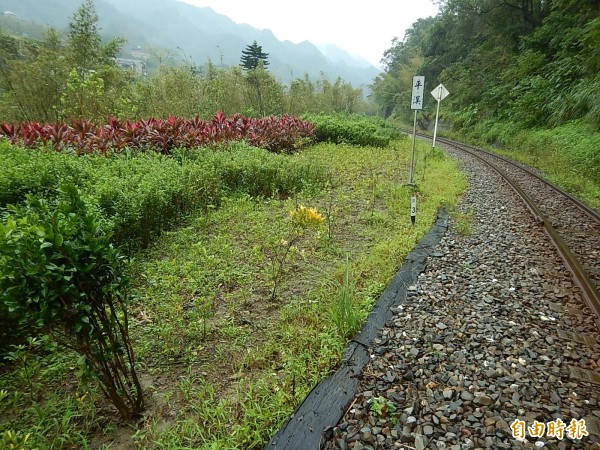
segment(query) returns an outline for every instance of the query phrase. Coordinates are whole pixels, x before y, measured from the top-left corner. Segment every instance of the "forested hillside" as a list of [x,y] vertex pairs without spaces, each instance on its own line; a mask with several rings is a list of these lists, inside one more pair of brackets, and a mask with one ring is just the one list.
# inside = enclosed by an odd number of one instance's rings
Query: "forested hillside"
[[409,105],[413,75],[425,75],[425,109],[418,119],[422,128],[433,127],[436,103],[429,92],[441,82],[451,93],[441,104],[441,119],[463,138],[502,149],[511,156],[542,169],[551,179],[597,206],[600,195],[600,0],[442,0],[438,16],[414,22],[402,41],[396,39],[384,55],[385,73],[378,77],[372,87],[381,114],[398,118],[403,122],[413,122]]
[[[458,126],[467,127],[482,120],[509,121],[522,126],[555,126],[574,119],[584,119],[598,129],[600,125],[600,47],[600,0],[446,0],[441,2],[441,10],[437,17],[417,21],[407,33],[403,41],[395,41],[385,55],[386,72],[375,82],[375,95],[383,110],[388,115],[395,109],[398,114],[406,113],[412,76],[416,74],[425,75],[427,84],[432,90],[440,81],[453,93],[446,102],[446,111],[452,111],[452,119]],[[433,97],[428,98],[430,111],[434,106]]]

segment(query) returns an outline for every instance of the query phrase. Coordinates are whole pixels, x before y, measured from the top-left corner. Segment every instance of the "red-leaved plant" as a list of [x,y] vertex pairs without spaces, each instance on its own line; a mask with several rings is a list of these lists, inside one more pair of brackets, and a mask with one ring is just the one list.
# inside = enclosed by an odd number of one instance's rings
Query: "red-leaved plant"
[[106,125],[97,126],[85,120],[78,120],[70,123],[42,124],[36,122],[6,123],[0,125],[0,139],[6,139],[11,143],[33,148],[50,144],[56,151],[64,151],[77,154],[92,153],[106,154],[110,152],[118,153],[127,149],[135,151],[155,151],[169,155],[174,148],[212,147],[233,141],[245,140],[251,145],[272,151],[290,153],[297,150],[314,139],[315,126],[311,123],[289,115],[278,117],[271,116],[259,119],[248,118],[239,114],[228,116],[219,111],[211,121],[202,120],[197,116],[191,119],[170,116],[166,119],[151,118],[137,121],[121,121],[111,116]]

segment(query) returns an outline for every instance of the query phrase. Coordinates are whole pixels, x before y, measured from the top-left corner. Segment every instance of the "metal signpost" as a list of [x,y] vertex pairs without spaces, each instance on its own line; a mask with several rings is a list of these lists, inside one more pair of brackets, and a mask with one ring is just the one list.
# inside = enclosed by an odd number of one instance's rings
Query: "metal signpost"
[[437,133],[440,102],[449,95],[449,91],[441,84],[435,88],[431,93],[437,101],[437,107],[435,123],[433,141],[432,147],[435,148],[436,139]]
[[[424,91],[425,76],[414,76],[412,84],[411,109],[415,110],[414,114],[413,137],[410,167],[410,174],[409,185],[412,186],[414,185],[413,181],[415,161],[416,130],[417,111],[423,109]],[[416,219],[416,195],[411,195],[411,222],[414,226]]]

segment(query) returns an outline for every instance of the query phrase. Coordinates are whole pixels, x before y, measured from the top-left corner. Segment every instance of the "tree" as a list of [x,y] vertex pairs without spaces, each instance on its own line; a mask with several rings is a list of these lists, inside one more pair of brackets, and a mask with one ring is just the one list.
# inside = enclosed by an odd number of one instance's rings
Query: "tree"
[[10,37],[0,32],[0,88],[0,121],[21,120],[29,120],[49,122],[58,120],[57,106],[69,71],[62,56],[62,51],[58,34],[55,30],[50,29],[42,41],[36,42],[26,39]]
[[121,49],[124,40],[120,38],[113,39],[106,44],[102,44],[102,40],[99,32],[98,21],[98,17],[96,13],[93,0],[86,0],[74,14],[70,19],[67,36],[67,48],[70,64],[76,68],[79,75],[83,78],[92,70],[104,65],[114,64],[114,59],[118,54]]
[[242,66],[246,71],[250,71],[256,69],[261,61],[264,68],[269,65],[268,59],[268,54],[262,52],[262,46],[259,46],[255,40],[252,44],[247,46],[246,49],[242,51],[242,56],[240,61]]

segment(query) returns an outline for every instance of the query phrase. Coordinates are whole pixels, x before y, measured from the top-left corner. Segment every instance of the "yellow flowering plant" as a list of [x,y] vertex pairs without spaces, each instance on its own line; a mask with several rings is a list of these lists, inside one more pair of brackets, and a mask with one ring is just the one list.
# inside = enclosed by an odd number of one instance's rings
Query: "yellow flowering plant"
[[299,207],[293,210],[289,211],[289,216],[291,217],[293,225],[300,228],[306,228],[317,227],[323,223],[324,219],[323,215],[318,212],[313,208],[309,208],[301,204]]
[[270,259],[270,273],[272,285],[271,296],[271,300],[275,300],[278,287],[282,280],[284,266],[290,255],[291,251],[298,242],[306,233],[310,229],[317,229],[324,221],[324,216],[314,208],[310,208],[303,205],[300,205],[294,209],[289,211],[288,214],[291,220],[291,227],[286,238],[279,240],[279,245]]

